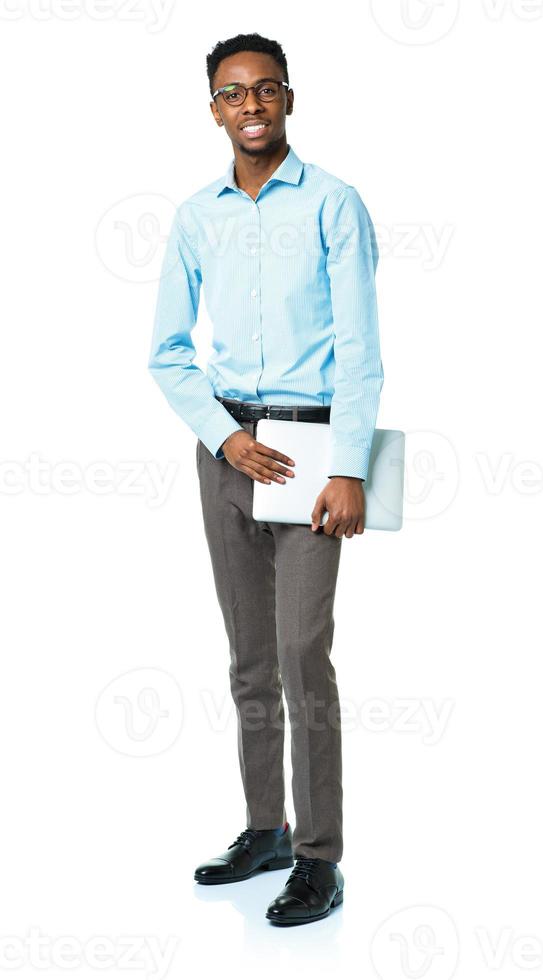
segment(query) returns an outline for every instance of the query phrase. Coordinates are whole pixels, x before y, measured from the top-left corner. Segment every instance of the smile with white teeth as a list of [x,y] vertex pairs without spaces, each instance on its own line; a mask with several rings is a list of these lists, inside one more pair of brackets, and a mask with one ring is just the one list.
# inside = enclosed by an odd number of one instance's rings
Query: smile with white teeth
[[263,129],[267,128],[267,124],[249,124],[249,125],[242,127],[242,131],[247,132],[252,134],[261,132]]

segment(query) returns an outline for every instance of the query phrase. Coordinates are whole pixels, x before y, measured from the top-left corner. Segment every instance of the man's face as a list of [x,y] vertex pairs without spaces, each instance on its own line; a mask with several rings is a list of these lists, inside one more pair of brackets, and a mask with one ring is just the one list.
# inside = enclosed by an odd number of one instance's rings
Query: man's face
[[[223,125],[233,145],[243,152],[253,155],[265,155],[284,139],[285,131],[285,117],[293,111],[294,93],[282,85],[277,99],[272,102],[260,102],[256,97],[253,89],[248,93],[244,102],[237,106],[228,105],[219,93],[211,103],[211,109],[218,125]],[[273,79],[280,82],[284,80],[281,68],[270,55],[253,52],[241,52],[221,60],[213,81],[213,90],[236,81],[250,87],[263,79]],[[262,122],[266,124],[262,134],[252,137],[242,130],[242,126],[255,122]]]

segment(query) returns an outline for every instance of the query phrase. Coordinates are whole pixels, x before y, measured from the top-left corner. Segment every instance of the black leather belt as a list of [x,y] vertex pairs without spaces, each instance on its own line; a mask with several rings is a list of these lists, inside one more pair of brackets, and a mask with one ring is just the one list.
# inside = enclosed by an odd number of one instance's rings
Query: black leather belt
[[241,401],[233,399],[224,398],[216,395],[216,397],[237,421],[256,421],[263,418],[280,419],[284,420],[314,422],[329,422],[330,416],[330,406],[292,406],[268,405]]

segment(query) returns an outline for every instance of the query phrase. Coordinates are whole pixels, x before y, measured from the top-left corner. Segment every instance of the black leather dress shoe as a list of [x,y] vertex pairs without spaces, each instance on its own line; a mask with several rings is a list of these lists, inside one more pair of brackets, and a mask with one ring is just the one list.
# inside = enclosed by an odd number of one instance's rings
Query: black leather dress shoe
[[303,924],[320,919],[328,915],[331,909],[341,904],[343,900],[344,878],[338,866],[332,867],[328,862],[318,858],[297,858],[295,866],[288,879],[284,888],[268,907],[266,918],[278,924],[284,925]]
[[260,870],[268,871],[292,867],[294,863],[292,852],[292,830],[289,823],[281,836],[271,830],[255,830],[248,828],[241,833],[225,852],[207,862],[199,865],[195,870],[194,877],[200,884],[219,884],[236,882],[247,879]]

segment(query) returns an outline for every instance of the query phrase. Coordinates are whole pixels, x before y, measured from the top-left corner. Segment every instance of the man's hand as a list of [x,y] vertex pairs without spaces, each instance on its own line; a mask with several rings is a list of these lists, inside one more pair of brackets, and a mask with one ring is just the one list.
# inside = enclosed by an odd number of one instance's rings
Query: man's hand
[[248,475],[259,482],[269,484],[273,481],[283,483],[287,482],[283,476],[294,477],[294,473],[280,464],[294,465],[294,461],[282,453],[269,447],[253,438],[250,433],[243,429],[233,433],[224,441],[221,447],[228,462],[235,468]]
[[352,537],[353,533],[360,534],[364,533],[365,519],[365,499],[362,479],[351,477],[336,476],[331,478],[329,482],[318,496],[311,515],[312,519],[311,531],[318,531],[320,527],[319,523],[325,511],[328,511],[328,517],[323,526],[323,532],[329,535],[334,534],[339,538],[344,534],[348,538]]

